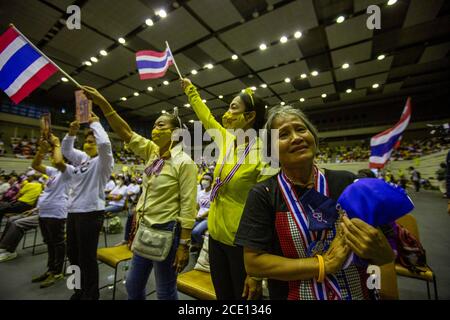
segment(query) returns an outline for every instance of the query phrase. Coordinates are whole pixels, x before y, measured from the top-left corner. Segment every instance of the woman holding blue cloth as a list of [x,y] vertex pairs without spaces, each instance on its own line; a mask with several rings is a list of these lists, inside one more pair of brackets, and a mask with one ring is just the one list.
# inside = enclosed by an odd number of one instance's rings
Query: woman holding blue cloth
[[369,299],[375,296],[368,289],[366,285],[367,278],[366,267],[355,263],[351,256],[351,252],[375,265],[383,265],[394,261],[395,255],[383,233],[378,229],[358,219],[348,219],[345,215],[341,218],[336,208],[336,202],[347,186],[353,183],[357,176],[349,172],[329,170],[322,171],[315,165],[318,143],[318,132],[302,112],[289,106],[275,108],[270,112],[265,126],[267,130],[278,129],[279,135],[275,142],[279,150],[279,159],[281,170],[279,174],[254,186],[249,194],[236,236],[235,244],[244,247],[244,258],[246,270],[250,276],[268,278],[270,298],[280,300],[340,300]]

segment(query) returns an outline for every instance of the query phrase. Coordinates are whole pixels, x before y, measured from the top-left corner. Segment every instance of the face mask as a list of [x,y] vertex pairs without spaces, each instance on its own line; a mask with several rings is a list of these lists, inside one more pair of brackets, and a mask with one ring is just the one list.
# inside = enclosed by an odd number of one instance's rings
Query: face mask
[[172,131],[171,129],[162,129],[164,130],[157,129],[153,129],[152,134],[152,138],[153,142],[159,146],[159,147],[163,146],[167,144],[171,141]]
[[97,156],[97,146],[93,144],[85,143],[83,146],[83,151],[91,157],[93,157]]
[[201,183],[203,189],[205,189],[209,188],[211,184],[210,181],[206,180],[202,180]]
[[224,128],[229,129],[240,129],[244,128],[247,124],[247,120],[245,118],[244,113],[237,114],[232,114],[232,113],[228,111],[223,115],[222,119],[222,123]]

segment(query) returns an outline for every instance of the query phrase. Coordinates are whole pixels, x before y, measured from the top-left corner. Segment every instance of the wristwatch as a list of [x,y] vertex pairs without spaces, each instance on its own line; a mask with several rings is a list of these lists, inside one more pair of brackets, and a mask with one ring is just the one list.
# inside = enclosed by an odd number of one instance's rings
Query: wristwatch
[[180,245],[188,246],[188,248],[191,244],[191,239],[180,239],[179,242]]

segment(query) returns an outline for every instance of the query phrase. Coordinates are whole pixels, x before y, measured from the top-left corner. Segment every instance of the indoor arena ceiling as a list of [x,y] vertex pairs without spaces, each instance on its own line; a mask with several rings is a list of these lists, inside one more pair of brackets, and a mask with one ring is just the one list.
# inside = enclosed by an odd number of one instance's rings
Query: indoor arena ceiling
[[[181,90],[178,78],[172,66],[164,78],[141,81],[136,70],[135,53],[140,50],[163,50],[165,40],[169,43],[181,72],[192,80],[200,89],[201,95],[216,115],[222,114],[231,97],[246,87],[255,87],[257,95],[264,98],[269,107],[283,102],[303,108],[319,110],[357,102],[362,103],[389,96],[399,96],[442,86],[448,88],[449,83],[450,15],[450,1],[438,0],[400,0],[389,6],[386,0],[306,0],[290,1],[268,0],[200,0],[182,1],[124,0],[0,0],[0,28],[2,32],[10,21],[79,82],[96,87],[126,116],[132,118],[151,118],[178,105],[185,120],[196,119]],[[61,73],[47,81],[41,88],[54,100],[69,102],[73,97],[73,85],[61,81]],[[81,30],[70,30],[65,26],[66,8],[74,3],[81,8]],[[365,10],[371,3],[381,7],[381,29],[369,30],[365,24],[369,16]],[[84,63],[95,56],[99,62]],[[120,36],[126,40],[125,45],[118,42]],[[340,23],[336,21],[340,15],[346,19]],[[100,54],[101,49],[107,51],[106,57]],[[168,16],[158,13],[162,8]],[[261,44],[267,45],[265,50],[260,49]]]

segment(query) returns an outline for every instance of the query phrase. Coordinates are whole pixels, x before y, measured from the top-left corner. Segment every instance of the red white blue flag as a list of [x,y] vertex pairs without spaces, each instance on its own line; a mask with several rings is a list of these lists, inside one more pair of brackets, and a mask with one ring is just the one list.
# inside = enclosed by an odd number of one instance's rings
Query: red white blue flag
[[148,50],[144,51],[140,51],[136,53],[136,58],[137,66],[140,77],[141,80],[152,79],[163,77],[170,65],[174,63],[173,57],[169,48],[165,48],[167,49],[163,52],[152,51]]
[[41,54],[13,27],[9,27],[7,31],[0,36],[0,88],[10,97],[13,102],[17,104],[30,94],[58,70],[56,66],[47,58]]
[[369,161],[369,168],[376,168],[380,169],[383,168],[388,161],[394,149],[399,146],[403,132],[407,127],[409,123],[411,116],[412,111],[411,106],[411,98],[408,98],[400,119],[398,123],[393,127],[373,137],[372,138],[370,143],[371,147],[371,155]]

